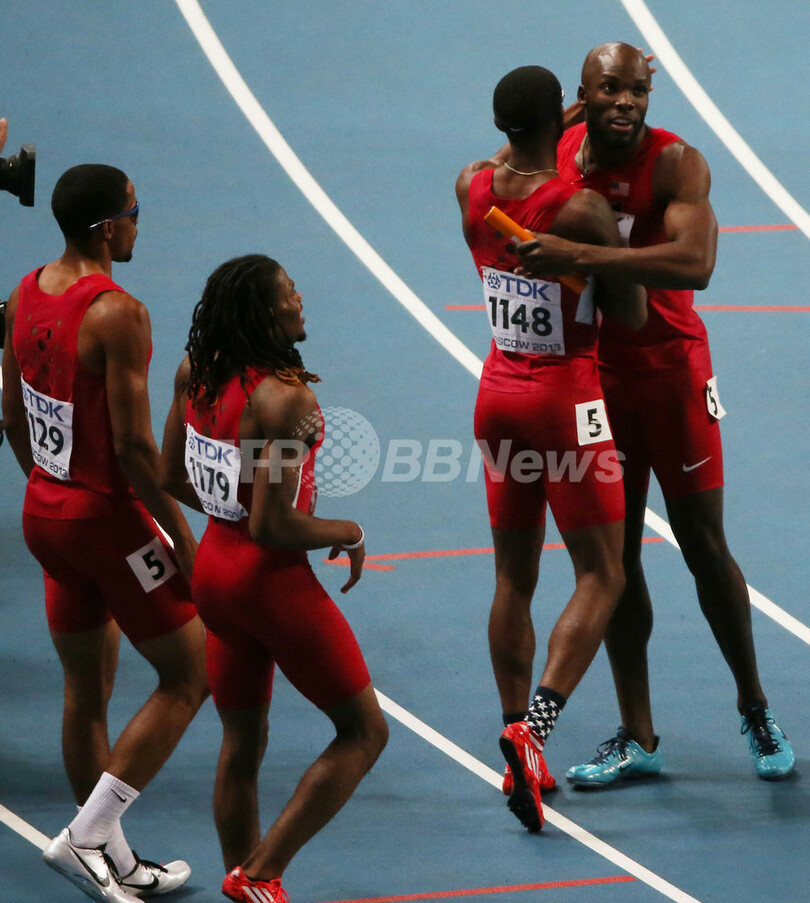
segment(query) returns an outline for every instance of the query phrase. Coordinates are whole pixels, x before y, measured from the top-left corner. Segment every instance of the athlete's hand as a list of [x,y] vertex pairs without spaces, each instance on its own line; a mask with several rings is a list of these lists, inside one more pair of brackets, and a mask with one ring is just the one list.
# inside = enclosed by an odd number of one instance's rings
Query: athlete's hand
[[585,119],[585,106],[584,101],[577,99],[564,109],[563,118],[563,129],[565,130],[584,121]]
[[0,121],[0,150],[1,152],[5,144],[7,138],[7,134],[8,124],[6,119],[2,118]]
[[348,556],[350,564],[350,575],[349,579],[341,589],[341,593],[345,594],[358,582],[361,576],[365,557],[365,545],[364,543],[355,549],[346,549],[341,545],[337,545],[332,548],[328,556],[328,560],[332,561],[344,552]]
[[519,243],[516,248],[519,264],[515,271],[519,275],[534,277],[549,275],[561,275],[575,271],[576,250],[577,244],[551,234],[536,234],[533,240]]
[[[645,55],[643,47],[636,48],[644,57],[648,64],[650,64],[655,60],[655,55],[651,53]],[[657,71],[657,67],[650,65],[649,69],[651,77]],[[650,90],[651,91],[654,89],[651,83]]]

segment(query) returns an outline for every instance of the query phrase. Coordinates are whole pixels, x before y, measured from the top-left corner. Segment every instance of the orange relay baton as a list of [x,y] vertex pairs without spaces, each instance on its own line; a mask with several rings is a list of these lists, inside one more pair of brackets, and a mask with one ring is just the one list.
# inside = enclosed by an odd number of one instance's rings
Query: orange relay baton
[[[484,217],[487,223],[514,243],[534,240],[534,235],[518,224],[497,207],[493,206]],[[587,287],[587,280],[580,274],[573,273],[559,276],[559,280],[568,287],[579,294]]]

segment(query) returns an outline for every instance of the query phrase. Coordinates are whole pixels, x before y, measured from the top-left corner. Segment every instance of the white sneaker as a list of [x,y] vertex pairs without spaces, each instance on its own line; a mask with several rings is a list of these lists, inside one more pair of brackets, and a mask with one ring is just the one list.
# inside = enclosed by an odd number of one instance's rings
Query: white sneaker
[[111,870],[101,849],[87,849],[74,846],[71,842],[69,828],[64,828],[45,850],[43,856],[45,863],[65,877],[91,898],[112,903],[137,903],[138,897],[132,896],[123,890]]
[[117,876],[120,886],[129,894],[139,897],[157,896],[171,892],[183,885],[188,879],[191,873],[191,867],[184,860],[177,860],[164,864],[160,864],[147,860],[141,860],[133,849],[136,865],[132,871],[124,876]]

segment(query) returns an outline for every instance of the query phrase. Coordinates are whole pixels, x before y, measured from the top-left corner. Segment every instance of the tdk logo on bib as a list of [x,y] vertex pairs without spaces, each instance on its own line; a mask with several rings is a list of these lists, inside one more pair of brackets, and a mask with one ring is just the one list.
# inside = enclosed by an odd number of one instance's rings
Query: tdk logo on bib
[[202,458],[208,461],[222,464],[226,467],[231,468],[235,467],[231,455],[237,455],[236,449],[232,446],[223,445],[222,443],[212,441],[195,432],[188,434],[188,445],[198,458]]
[[540,280],[531,280],[502,272],[498,273],[486,268],[486,281],[488,288],[494,291],[501,290],[507,294],[535,301],[539,300],[547,302],[552,301],[547,292],[551,284]]
[[65,406],[65,402],[59,402],[47,396],[39,394],[23,381],[22,382],[24,403],[29,410],[63,424],[67,422],[62,415],[63,410]]
[[485,281],[489,289],[496,291],[501,288],[501,278],[498,272],[489,269],[485,269],[486,276]]

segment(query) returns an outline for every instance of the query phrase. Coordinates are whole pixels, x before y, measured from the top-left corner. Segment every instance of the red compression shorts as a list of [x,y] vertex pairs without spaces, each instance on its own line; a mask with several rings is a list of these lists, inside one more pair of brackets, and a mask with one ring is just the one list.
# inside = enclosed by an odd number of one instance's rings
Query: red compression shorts
[[652,374],[623,374],[608,368],[602,368],[601,379],[616,445],[625,458],[625,485],[627,493],[642,494],[648,490],[650,471],[654,472],[665,498],[671,499],[723,486],[723,461],[719,421],[708,410],[717,410],[716,390],[709,398],[707,384],[713,373],[708,347],[701,343],[692,347],[683,366],[656,371]]
[[207,631],[207,664],[209,685],[218,708],[256,708],[271,701],[273,671],[276,662],[292,685],[318,707],[325,710],[359,693],[369,685],[370,677],[356,638],[344,616],[320,584],[303,555],[292,554],[292,560],[285,565],[277,551],[263,549],[234,526],[210,523],[197,554],[192,585],[193,597]]
[[544,524],[547,501],[561,532],[619,521],[624,518],[624,499],[621,468],[613,441],[609,438],[598,440],[609,431],[604,412],[604,403],[598,385],[575,385],[561,373],[540,391],[528,385],[526,391],[518,393],[498,391],[482,385],[479,389],[475,412],[475,435],[485,457],[485,478],[490,522],[493,527],[505,529],[527,529]]
[[113,618],[133,644],[162,636],[186,624],[196,615],[187,581],[177,569],[172,553],[143,505],[138,500],[122,500],[114,517],[58,520],[23,514],[23,530],[28,547],[44,569],[47,620],[53,633],[73,633],[99,628]]

